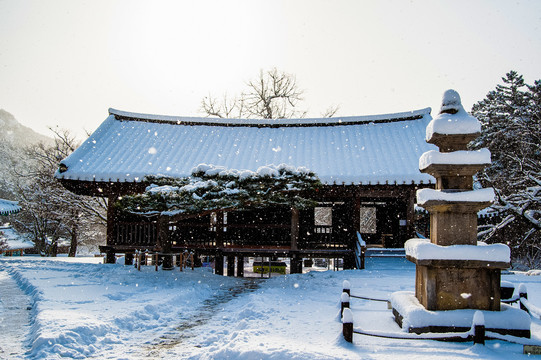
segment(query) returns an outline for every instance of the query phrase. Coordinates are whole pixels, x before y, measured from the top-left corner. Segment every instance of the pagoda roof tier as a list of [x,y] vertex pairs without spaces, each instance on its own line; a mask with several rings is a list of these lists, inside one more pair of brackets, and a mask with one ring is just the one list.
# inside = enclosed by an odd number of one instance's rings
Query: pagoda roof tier
[[444,164],[431,164],[419,171],[429,174],[437,178],[442,177],[473,176],[474,175],[484,168],[491,164],[472,164],[466,165]]
[[449,212],[455,212],[476,213],[480,210],[489,206],[493,203],[494,197],[494,191],[491,187],[486,189],[484,189],[469,191],[452,191],[454,192],[429,189],[421,189],[417,191],[417,203],[428,211]]
[[437,146],[443,152],[448,152],[460,150],[465,150],[468,144],[475,139],[480,136],[480,132],[474,132],[476,133],[460,134],[452,134],[432,133],[426,141]]
[[509,247],[503,244],[487,244],[483,242],[477,242],[477,245],[456,245],[444,246],[431,243],[429,239],[419,239],[415,238],[407,241],[404,246],[406,254],[411,260],[419,265],[435,266],[442,267],[457,265],[465,267],[477,267],[481,264],[486,267],[487,265],[504,268],[509,267],[510,257],[510,251]]

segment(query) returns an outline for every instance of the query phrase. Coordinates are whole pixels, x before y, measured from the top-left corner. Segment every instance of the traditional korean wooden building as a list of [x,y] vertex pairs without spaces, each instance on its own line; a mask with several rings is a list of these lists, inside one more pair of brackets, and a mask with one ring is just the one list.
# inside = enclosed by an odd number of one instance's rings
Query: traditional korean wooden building
[[[102,249],[113,259],[114,253],[125,253],[130,257],[135,250],[177,251],[188,250],[203,254],[228,256],[228,269],[233,269],[233,257],[239,261],[245,256],[279,256],[292,258],[292,272],[298,272],[300,259],[310,257],[343,258],[345,268],[355,267],[354,248],[359,234],[370,246],[401,247],[413,234],[415,190],[420,186],[429,186],[435,182],[432,177],[419,171],[418,160],[421,154],[436,147],[425,142],[425,129],[432,117],[428,109],[394,114],[331,118],[264,120],[196,118],[138,114],[110,109],[108,118],[74,153],[62,161],[55,176],[67,188],[79,194],[108,197],[109,201],[107,243]],[[276,209],[211,211],[194,215],[180,215],[166,217],[138,216],[116,213],[112,205],[123,195],[143,192],[149,184],[144,181],[145,176],[187,177],[198,164],[208,164],[233,169],[256,171],[259,167],[270,164],[308,168],[316,174],[324,185],[313,195],[319,206],[309,210]]]

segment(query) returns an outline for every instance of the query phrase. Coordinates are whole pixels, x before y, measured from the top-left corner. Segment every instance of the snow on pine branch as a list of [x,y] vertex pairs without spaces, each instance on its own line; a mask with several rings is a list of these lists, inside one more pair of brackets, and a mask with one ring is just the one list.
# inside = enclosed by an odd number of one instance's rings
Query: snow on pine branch
[[122,210],[140,214],[156,214],[195,213],[203,211],[230,208],[240,209],[257,207],[290,206],[301,208],[311,207],[317,205],[314,201],[301,195],[305,192],[315,191],[321,184],[318,178],[314,173],[303,167],[296,168],[285,164],[277,165],[266,165],[259,168],[255,171],[231,169],[220,166],[200,164],[192,169],[191,176],[182,178],[154,177],[148,177],[144,179],[151,184],[143,194],[123,197],[116,205]]

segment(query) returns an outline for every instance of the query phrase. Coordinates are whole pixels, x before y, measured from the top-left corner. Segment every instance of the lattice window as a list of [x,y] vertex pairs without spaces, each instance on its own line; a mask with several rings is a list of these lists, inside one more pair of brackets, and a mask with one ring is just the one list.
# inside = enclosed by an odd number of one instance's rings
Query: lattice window
[[360,216],[359,233],[375,234],[377,232],[376,223],[376,207],[360,207]]

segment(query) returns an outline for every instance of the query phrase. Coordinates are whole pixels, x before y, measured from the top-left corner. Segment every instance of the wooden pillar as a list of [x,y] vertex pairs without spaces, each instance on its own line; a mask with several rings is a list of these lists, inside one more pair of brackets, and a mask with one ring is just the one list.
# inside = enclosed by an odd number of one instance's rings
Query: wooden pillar
[[105,262],[107,264],[114,264],[116,263],[116,259],[115,252],[113,249],[109,249],[106,251],[106,255]]
[[222,249],[224,245],[223,237],[224,233],[224,215],[223,211],[218,211],[216,215],[216,230],[215,237],[216,235],[215,241],[217,250],[218,249]]
[[302,272],[302,259],[298,257],[298,254],[293,254],[290,259],[290,273],[293,274],[301,274]]
[[237,277],[244,277],[244,257],[242,256],[237,256]]
[[108,197],[107,218],[106,241],[106,245],[110,247],[106,252],[105,263],[110,264],[116,263],[116,260],[114,248],[116,240],[114,231],[116,218],[116,212],[113,206],[117,199],[117,195],[111,195]]
[[361,200],[359,196],[356,196],[354,200],[354,205],[352,217],[353,217],[352,222],[353,220],[353,229],[355,229],[355,233],[356,232],[360,231],[360,216]]
[[215,258],[215,274],[218,275],[223,275],[224,273],[223,269],[224,267],[224,259],[223,255],[221,251],[218,251]]
[[292,206],[291,211],[291,250],[295,252],[298,248],[299,228],[299,209]]
[[147,264],[147,252],[140,252],[140,259],[139,263],[141,266],[141,264],[146,266]]
[[407,226],[406,231],[407,237],[406,241],[411,238],[416,237],[414,225],[415,217],[415,212],[416,190],[412,189],[408,191],[406,215]]
[[134,254],[132,253],[125,253],[125,265],[133,265]]
[[113,205],[118,199],[117,195],[109,195],[108,199],[107,212],[107,219],[106,240],[106,244],[110,246],[115,245],[114,230],[115,223],[116,217],[116,212]]
[[230,255],[228,256],[227,257],[227,276],[235,277],[235,256]]
[[169,234],[169,216],[160,216],[158,219],[158,241],[157,248],[161,250],[163,254],[162,270],[169,270],[173,269],[172,245],[171,240]]
[[356,269],[355,254],[353,251],[349,254],[344,256],[343,261],[343,269],[345,270],[352,269]]

